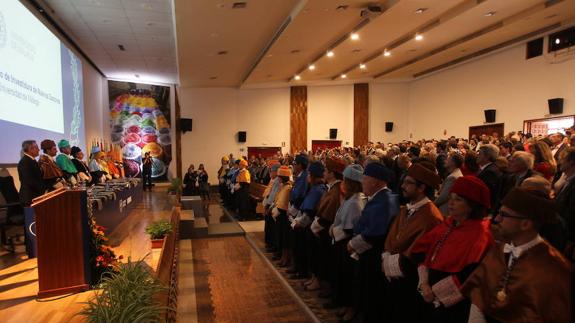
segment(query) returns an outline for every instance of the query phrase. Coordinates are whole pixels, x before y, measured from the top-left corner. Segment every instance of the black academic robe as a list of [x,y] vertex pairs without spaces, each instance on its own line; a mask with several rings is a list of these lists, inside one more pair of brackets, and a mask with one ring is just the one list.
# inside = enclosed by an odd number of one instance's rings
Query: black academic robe
[[19,162],[17,167],[19,178],[21,184],[19,194],[21,203],[26,206],[31,204],[32,200],[37,197],[43,195],[46,189],[42,176],[42,173],[37,161],[28,156],[24,155]]

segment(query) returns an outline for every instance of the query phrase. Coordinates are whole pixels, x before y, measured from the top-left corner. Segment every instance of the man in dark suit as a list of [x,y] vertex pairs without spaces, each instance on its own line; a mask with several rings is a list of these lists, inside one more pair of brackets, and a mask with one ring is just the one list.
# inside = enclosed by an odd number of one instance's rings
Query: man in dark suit
[[501,184],[502,173],[495,163],[499,154],[499,148],[492,144],[483,144],[479,149],[477,160],[480,169],[477,176],[486,184],[490,191],[491,199],[491,208],[488,212],[492,215],[495,215],[497,211],[498,200]]
[[512,156],[509,162],[509,165],[507,169],[507,173],[503,175],[503,177],[499,194],[499,199],[502,200],[512,188],[521,186],[523,181],[528,178],[540,174],[532,170],[534,163],[534,156],[528,152],[520,151],[516,151]]
[[42,176],[41,170],[35,158],[39,156],[39,148],[37,144],[34,140],[27,140],[22,143],[22,153],[23,155],[17,166],[19,178],[21,184],[19,194],[22,205],[29,206],[33,199],[45,193],[46,189]]
[[575,211],[575,147],[567,147],[562,153],[560,159],[561,170],[565,175],[565,184],[556,193],[556,202],[558,207],[559,215],[563,218],[567,225],[569,233],[568,240],[569,240],[566,252],[566,254],[572,262],[575,262]]

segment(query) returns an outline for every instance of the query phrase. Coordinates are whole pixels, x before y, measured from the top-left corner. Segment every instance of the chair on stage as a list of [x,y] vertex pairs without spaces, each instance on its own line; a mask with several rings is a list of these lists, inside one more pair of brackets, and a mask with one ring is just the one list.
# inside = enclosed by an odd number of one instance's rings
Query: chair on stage
[[15,186],[14,181],[12,176],[0,177],[0,243],[3,247],[11,252],[15,252],[15,240],[20,239],[24,237],[24,214],[23,209],[20,203],[19,196]]

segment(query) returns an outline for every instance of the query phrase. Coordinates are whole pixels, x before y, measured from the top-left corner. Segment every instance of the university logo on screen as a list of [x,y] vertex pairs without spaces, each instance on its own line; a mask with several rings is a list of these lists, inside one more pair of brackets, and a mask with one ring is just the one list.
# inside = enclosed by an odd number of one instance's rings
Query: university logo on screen
[[7,40],[7,29],[4,17],[1,11],[0,14],[0,48],[1,48],[5,47]]

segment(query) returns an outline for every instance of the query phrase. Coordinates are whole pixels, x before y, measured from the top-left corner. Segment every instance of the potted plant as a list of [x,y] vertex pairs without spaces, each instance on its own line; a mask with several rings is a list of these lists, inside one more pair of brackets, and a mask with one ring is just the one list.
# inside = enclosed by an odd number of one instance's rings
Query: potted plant
[[173,205],[179,206],[180,201],[182,192],[182,180],[179,178],[173,178],[170,185],[167,190]]
[[172,231],[172,227],[171,223],[167,220],[161,220],[153,223],[146,227],[145,232],[150,235],[150,237],[152,244],[152,249],[157,248],[162,248],[163,244],[164,238],[168,233]]
[[86,305],[81,312],[77,314],[85,317],[87,321],[96,323],[103,322],[159,322],[165,307],[158,302],[157,295],[166,290],[154,276],[150,269],[143,260],[133,262],[129,258],[127,263],[120,264],[117,272],[109,272],[103,275],[101,287],[102,291],[97,293],[89,302],[83,303]]

